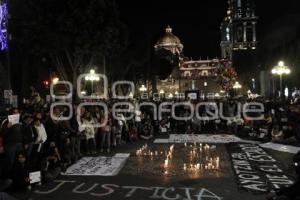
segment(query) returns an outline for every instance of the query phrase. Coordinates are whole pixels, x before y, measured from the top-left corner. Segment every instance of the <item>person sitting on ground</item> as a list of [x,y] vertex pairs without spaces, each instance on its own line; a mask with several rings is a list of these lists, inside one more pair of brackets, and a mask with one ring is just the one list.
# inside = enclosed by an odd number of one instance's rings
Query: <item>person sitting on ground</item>
[[170,126],[170,123],[167,117],[165,116],[160,122],[159,127],[160,133],[163,134],[167,133]]
[[186,134],[194,134],[194,132],[190,124],[189,126],[188,124],[187,129],[185,133]]
[[147,120],[144,125],[143,128],[142,133],[140,137],[143,139],[148,140],[152,138],[153,138],[153,126],[151,125],[151,121]]
[[21,153],[17,153],[16,160],[12,172],[12,177],[14,189],[15,188],[19,190],[26,190],[30,189],[29,169],[28,163],[26,157],[26,153],[20,152]]
[[72,163],[72,159],[73,157],[72,152],[72,148],[70,138],[65,138],[63,142],[63,145],[60,152],[61,156],[61,160],[63,164],[64,167],[67,167],[71,165]]
[[1,134],[0,136],[0,164],[1,162],[0,167],[0,192],[4,191],[10,187],[12,183],[12,180],[11,179],[7,179],[5,175],[6,174],[5,169],[6,171],[5,166],[6,161],[5,157],[3,144]]
[[62,170],[61,163],[61,158],[57,147],[56,146],[55,142],[51,142],[49,148],[46,153],[46,163],[44,170],[43,168],[43,172],[45,179],[45,181],[52,181],[57,178],[60,174]]
[[129,137],[131,142],[139,140],[138,139],[138,130],[135,124],[133,123],[131,123],[129,127],[130,127],[129,130]]

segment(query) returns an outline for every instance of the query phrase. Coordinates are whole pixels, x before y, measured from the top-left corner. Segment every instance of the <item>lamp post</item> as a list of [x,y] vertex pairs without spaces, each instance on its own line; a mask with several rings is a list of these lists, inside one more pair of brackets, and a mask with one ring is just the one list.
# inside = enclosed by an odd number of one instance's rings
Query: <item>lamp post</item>
[[[140,94],[141,96],[139,97],[144,98],[145,94],[148,90],[145,86],[146,85],[141,85],[140,89],[139,87]],[[147,98],[149,98],[148,95],[147,93]]]
[[95,70],[93,69],[91,69],[90,72],[85,78],[86,81],[91,81],[91,92],[92,96],[94,92],[93,89],[93,83],[94,81],[98,82],[100,80],[99,75],[98,77],[95,73]]
[[271,71],[272,74],[275,75],[279,75],[280,81],[280,90],[279,95],[281,98],[282,94],[282,77],[283,75],[287,75],[291,73],[291,71],[287,65],[286,67],[283,61],[280,61],[277,66],[274,67]]
[[[233,86],[233,89],[236,91],[240,89],[242,88],[242,86],[237,80]],[[237,93],[238,92],[236,92],[236,93]]]
[[144,86],[146,85],[142,85],[139,89],[140,92],[146,92],[147,90],[148,89]]
[[163,97],[164,99],[165,95],[165,91],[162,89],[159,91],[160,97]]

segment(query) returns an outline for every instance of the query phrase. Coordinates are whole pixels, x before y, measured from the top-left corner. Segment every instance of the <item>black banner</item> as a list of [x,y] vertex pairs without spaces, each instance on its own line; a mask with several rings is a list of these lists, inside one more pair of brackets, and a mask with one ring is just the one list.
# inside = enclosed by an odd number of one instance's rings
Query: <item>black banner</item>
[[290,186],[294,182],[287,177],[282,169],[278,166],[277,161],[259,146],[254,144],[232,144],[230,147],[230,153],[232,161],[233,168],[236,175],[240,187],[249,191],[257,193],[264,193],[268,192],[272,190],[278,190],[282,188]]

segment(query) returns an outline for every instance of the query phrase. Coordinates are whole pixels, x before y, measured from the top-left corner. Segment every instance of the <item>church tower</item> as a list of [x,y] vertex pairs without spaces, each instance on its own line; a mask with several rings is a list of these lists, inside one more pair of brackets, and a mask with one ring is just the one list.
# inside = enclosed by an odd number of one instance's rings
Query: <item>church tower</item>
[[223,58],[232,59],[234,52],[239,51],[251,50],[250,51],[257,49],[257,42],[256,27],[258,18],[255,12],[255,5],[254,0],[228,0],[228,6],[227,14],[220,26],[221,32],[221,49]]

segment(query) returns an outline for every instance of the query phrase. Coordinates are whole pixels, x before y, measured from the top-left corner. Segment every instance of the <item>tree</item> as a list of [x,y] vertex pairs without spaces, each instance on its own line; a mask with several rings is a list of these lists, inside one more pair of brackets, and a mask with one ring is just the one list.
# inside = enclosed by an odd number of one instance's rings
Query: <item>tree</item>
[[[86,71],[88,67],[95,66],[99,67],[99,71],[104,72],[104,64],[106,60],[116,60],[120,55],[127,45],[127,37],[128,39],[127,27],[120,21],[115,0],[32,0],[20,1],[12,0],[12,30],[14,37],[13,47],[15,52],[15,56],[20,58],[19,64],[22,65],[23,71],[27,71],[31,68],[39,69],[42,63],[44,68],[53,68],[59,72],[63,79],[72,81],[75,86],[78,74]],[[46,64],[40,61],[45,59],[49,62]],[[112,64],[108,66],[113,69],[114,65]]]

